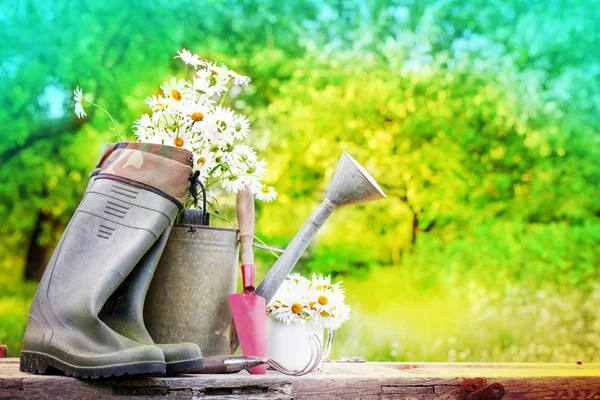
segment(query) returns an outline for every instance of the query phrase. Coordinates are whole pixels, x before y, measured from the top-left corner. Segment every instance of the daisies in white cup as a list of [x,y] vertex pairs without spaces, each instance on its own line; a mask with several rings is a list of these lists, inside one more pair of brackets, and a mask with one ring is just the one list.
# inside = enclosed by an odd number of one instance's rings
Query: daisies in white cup
[[337,330],[343,323],[349,319],[350,307],[344,303],[345,296],[341,282],[331,283],[331,277],[313,274],[310,280],[296,273],[289,275],[267,306],[267,313],[271,318],[289,325],[292,321],[304,323],[312,320],[322,327],[331,330]]
[[[243,143],[250,133],[250,123],[246,117],[223,105],[233,86],[241,88],[248,86],[250,79],[228,69],[224,64],[218,65],[211,62],[200,60],[199,56],[183,48],[175,58],[180,58],[186,65],[186,74],[190,66],[194,75],[188,80],[174,77],[160,86],[161,93],[148,97],[145,101],[151,111],[141,116],[134,124],[134,134],[138,141],[169,145],[190,150],[194,157],[194,169],[199,172],[199,179],[210,194],[213,188],[221,188],[228,193],[237,193],[247,185],[252,189],[257,199],[267,202],[274,200],[278,195],[273,187],[264,184],[263,180],[267,170],[267,163],[259,158],[253,148]],[[80,118],[85,116],[84,103],[95,106],[105,111],[102,107],[85,100],[82,91],[79,87],[74,91],[75,111]],[[117,123],[113,120],[117,133],[119,128]]]

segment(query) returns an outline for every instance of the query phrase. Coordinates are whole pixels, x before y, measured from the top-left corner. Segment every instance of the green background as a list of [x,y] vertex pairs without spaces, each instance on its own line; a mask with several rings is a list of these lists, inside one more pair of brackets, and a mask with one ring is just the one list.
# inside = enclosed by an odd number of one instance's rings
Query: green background
[[[353,314],[336,336],[333,356],[362,356],[369,360],[420,361],[600,361],[600,116],[599,3],[594,0],[535,1],[499,0],[380,1],[376,0],[252,1],[99,1],[0,0],[0,343],[9,345],[9,354],[17,357],[35,281],[24,281],[26,265],[48,257],[80,199],[101,144],[112,140],[109,119],[98,111],[79,121],[72,111],[72,91],[78,85],[112,113],[132,139],[132,122],[145,112],[144,97],[157,93],[162,82],[185,71],[173,56],[183,47],[253,78],[249,89],[231,99],[229,104],[252,119],[251,142],[269,163],[268,181],[280,193],[277,202],[257,205],[257,234],[269,244],[283,248],[322,199],[342,149],[350,153],[378,180],[389,199],[337,210],[297,266],[299,273],[322,272],[344,280]],[[258,253],[260,277],[275,260],[270,254]],[[220,212],[232,218],[234,197],[223,199]]]

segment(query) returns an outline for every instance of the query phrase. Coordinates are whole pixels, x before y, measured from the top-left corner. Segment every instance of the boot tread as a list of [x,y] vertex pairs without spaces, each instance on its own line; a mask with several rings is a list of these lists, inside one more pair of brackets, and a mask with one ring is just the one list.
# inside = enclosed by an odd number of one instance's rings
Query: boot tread
[[58,372],[68,376],[86,379],[107,378],[128,375],[136,375],[159,376],[164,375],[166,371],[166,367],[165,363],[157,362],[139,362],[100,366],[96,367],[76,366],[60,360],[50,355],[38,352],[26,351],[22,351],[20,359],[20,372],[30,372],[36,374],[54,374]]

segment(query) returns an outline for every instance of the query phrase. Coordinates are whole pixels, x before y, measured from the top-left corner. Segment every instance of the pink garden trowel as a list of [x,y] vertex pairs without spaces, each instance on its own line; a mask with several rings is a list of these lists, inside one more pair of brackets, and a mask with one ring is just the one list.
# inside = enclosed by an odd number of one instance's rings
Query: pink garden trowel
[[[266,300],[255,293],[255,274],[254,257],[252,249],[252,244],[254,236],[254,197],[251,189],[247,186],[237,194],[237,209],[239,228],[239,234],[242,248],[241,263],[243,289],[242,293],[230,295],[229,300],[236,329],[243,355],[265,357],[267,356],[266,336]],[[267,368],[265,364],[248,369],[253,374],[265,374]]]

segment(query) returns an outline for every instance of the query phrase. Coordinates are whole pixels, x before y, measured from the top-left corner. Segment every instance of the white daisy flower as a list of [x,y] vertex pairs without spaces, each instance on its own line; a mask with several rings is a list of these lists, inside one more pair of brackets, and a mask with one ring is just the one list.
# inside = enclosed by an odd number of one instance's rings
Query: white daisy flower
[[222,183],[222,187],[226,190],[227,193],[237,193],[240,191],[244,189],[244,183],[240,176],[230,176],[229,178],[225,178],[221,183]]
[[229,69],[225,64],[221,64],[221,66],[219,66],[215,63],[204,61],[203,66],[212,73],[215,79],[220,83],[226,86],[232,78],[233,79],[233,83],[239,86],[247,86],[250,81],[251,81],[249,77],[239,74]]
[[216,106],[211,114],[211,117],[220,133],[228,133],[232,135],[232,138],[235,131],[235,113],[231,109],[219,106]]
[[193,78],[192,89],[198,92],[206,94],[210,96],[209,91],[211,84],[210,80],[211,72],[204,69],[197,70],[196,77]]
[[310,288],[310,284],[311,284],[310,280],[298,273],[290,273],[288,277],[288,279],[290,286],[294,286],[301,289],[303,291],[307,290]]
[[145,141],[145,138],[149,136],[149,135],[153,133],[151,130],[148,130],[144,128],[136,128],[134,132],[134,137],[139,141]]
[[304,321],[312,319],[316,317],[316,310],[310,308],[311,294],[309,287],[310,282],[305,278],[297,274],[290,274],[280,287],[267,306],[268,313],[274,318],[288,324],[295,320],[298,321]]
[[200,151],[196,150],[193,152],[194,156],[194,167],[200,171],[200,176],[203,180],[207,178],[209,172],[216,164],[215,158],[215,154],[211,152],[205,148]]
[[294,320],[300,321],[312,319],[314,316],[314,311],[311,310],[309,304],[309,298],[300,294],[302,292],[301,288],[287,288],[289,289],[279,290],[278,292],[270,303],[267,309],[273,317],[289,325]]
[[215,79],[213,73],[209,70],[205,69],[201,69],[197,71],[196,75],[193,80],[192,88],[196,91],[209,97],[220,94],[227,90],[226,82],[224,83]]
[[167,99],[161,96],[158,96],[154,95],[150,97],[147,97],[144,103],[148,105],[153,112],[160,112],[165,111],[168,105],[168,103]]
[[143,141],[155,143],[162,143],[162,135],[158,130],[156,125],[156,121],[151,118],[148,114],[144,114],[142,117],[134,122],[134,135],[139,141]]
[[194,145],[198,148],[210,147],[209,139],[206,133],[207,131],[204,122],[194,122],[189,129],[192,131],[194,138]]
[[173,77],[171,81],[163,83],[161,87],[166,98],[170,100],[175,102],[179,102],[183,100],[186,94],[186,81],[182,79],[178,80]]
[[339,329],[343,323],[349,319],[351,308],[347,305],[341,305],[332,313],[328,315],[324,316],[324,312],[321,310],[320,319],[320,323],[323,327],[328,329],[335,330]]
[[165,130],[164,144],[174,146],[180,148],[184,148],[193,151],[193,137],[192,133],[188,130],[179,129],[175,130],[169,129]]
[[274,303],[270,312],[273,317],[289,325],[292,321],[296,320],[301,321],[305,321],[314,318],[314,314],[310,309],[306,300],[302,299],[298,299],[297,301],[289,304],[283,303]]
[[212,76],[212,79],[215,83],[215,85],[224,85],[226,88],[232,78],[229,73],[229,69],[223,64],[220,66],[218,66],[214,63],[209,62],[205,64],[207,70],[211,72]]
[[140,129],[145,129],[154,127],[154,122],[148,114],[143,114],[142,117],[134,122],[134,129],[136,129],[136,131]]
[[253,164],[257,162],[257,156],[255,150],[248,146],[243,144],[236,144],[234,147],[233,152],[240,160],[246,163]]
[[323,315],[322,311],[324,311],[328,314],[334,313],[335,307],[339,305],[343,304],[344,298],[343,294],[339,292],[335,292],[326,290],[316,290],[313,292],[315,297],[313,307],[320,312],[323,317],[327,315]]
[[[219,140],[219,132],[217,127],[211,119],[210,114],[205,117],[202,124],[198,124],[198,128],[199,128],[204,141],[205,141],[208,146],[215,146],[214,151],[220,150],[220,147],[216,144]],[[196,128],[196,125],[193,127]]]
[[233,157],[231,152],[226,151],[222,151],[222,158],[224,162],[228,165],[228,171],[232,174],[240,177],[244,183],[249,183],[248,179],[246,179],[246,165]]
[[178,54],[175,58],[180,58],[185,64],[190,65],[191,65],[195,68],[202,64],[201,63],[197,54],[192,54],[189,50],[185,49],[181,49],[177,54]]
[[238,74],[230,70],[229,71],[229,76],[233,79],[235,84],[239,86],[247,86],[251,80],[250,79],[249,77]]
[[242,115],[234,115],[234,130],[233,135],[235,139],[239,140],[243,140],[248,136],[250,124],[248,119]]
[[[185,122],[183,123],[188,123],[192,125],[198,124],[203,122],[206,116],[212,111],[212,107],[208,104],[204,103],[190,102],[186,102],[182,105],[181,109]],[[200,129],[196,129],[197,131]]]
[[233,134],[234,127],[233,126],[234,113],[230,109],[217,106],[204,118],[203,133],[206,137],[208,142],[213,145],[217,145],[221,149],[231,152],[233,149],[233,144],[235,140]]
[[251,176],[247,175],[241,177],[244,182],[244,184],[249,186],[251,189],[254,194],[256,189],[257,191],[262,185],[261,178],[255,176]]
[[[206,142],[222,151],[228,153],[231,151],[225,151],[231,146],[233,146],[234,139],[232,134],[226,131],[224,132],[220,132],[219,129],[211,115],[206,117],[206,121],[202,127],[202,133],[205,137]],[[227,161],[231,161],[229,157]]]
[[143,129],[136,132],[136,134],[138,141],[141,141],[156,144],[163,144],[165,135],[163,131]]
[[263,160],[259,160],[253,164],[249,163],[245,172],[246,174],[250,175],[255,176],[262,179],[266,174],[268,170],[266,169],[267,163]]
[[313,274],[311,280],[312,284],[316,290],[321,290],[340,291],[342,294],[344,290],[341,286],[342,282],[343,281],[339,281],[333,284],[331,282],[331,276],[329,275],[325,277],[320,274]]
[[275,200],[278,194],[272,186],[263,185],[263,186],[258,189],[255,193],[255,197],[259,200],[263,201],[268,202]]
[[82,89],[81,89],[77,86],[74,92],[75,110],[74,110],[76,115],[80,118],[87,116],[87,115],[83,107],[83,100],[84,102]]

